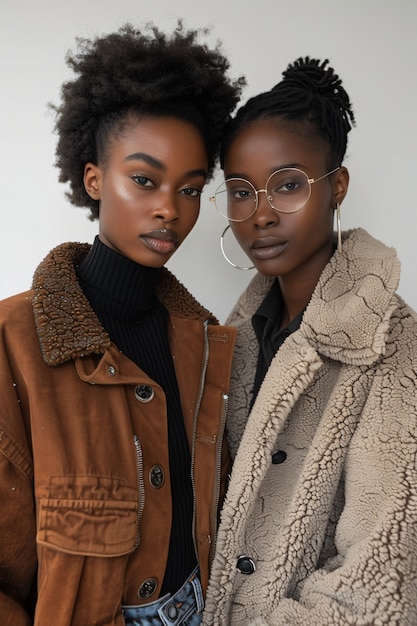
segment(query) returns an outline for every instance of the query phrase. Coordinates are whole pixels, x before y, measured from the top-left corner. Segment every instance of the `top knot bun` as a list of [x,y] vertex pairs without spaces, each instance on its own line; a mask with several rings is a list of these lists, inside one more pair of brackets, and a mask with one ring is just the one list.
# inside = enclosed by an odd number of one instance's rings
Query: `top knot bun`
[[340,109],[347,124],[347,130],[350,130],[351,126],[355,121],[349,97],[342,85],[341,80],[332,67],[328,67],[329,60],[320,61],[319,59],[315,59],[308,57],[298,58],[295,62],[289,65],[283,73],[283,80],[274,87],[272,91],[286,87],[296,91],[304,92],[307,97],[314,98],[326,98],[331,100]]

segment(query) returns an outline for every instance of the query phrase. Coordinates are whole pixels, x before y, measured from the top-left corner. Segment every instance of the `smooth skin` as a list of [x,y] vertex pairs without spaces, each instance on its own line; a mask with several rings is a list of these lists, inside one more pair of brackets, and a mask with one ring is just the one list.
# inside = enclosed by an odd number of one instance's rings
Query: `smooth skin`
[[[349,174],[344,166],[328,177],[313,184],[309,201],[298,211],[290,214],[280,213],[271,208],[264,193],[258,194],[258,207],[254,215],[242,222],[230,222],[231,227],[237,240],[258,271],[263,275],[278,277],[286,309],[281,322],[283,328],[302,311],[308,303],[323,269],[333,254],[334,248],[333,220],[336,204],[343,201],[348,189]],[[277,118],[252,121],[240,131],[230,144],[225,157],[224,172],[226,178],[239,177],[250,181],[256,189],[264,189],[267,178],[278,169],[286,167],[296,167],[302,170],[311,178],[319,178],[334,167],[329,166],[328,151],[324,142],[304,136],[297,127],[291,128]]]
[[176,118],[154,117],[135,118],[123,128],[123,132],[110,140],[104,157],[99,164],[87,163],[84,172],[84,183],[87,193],[99,203],[99,239],[107,246],[139,264],[150,267],[162,267],[182,243],[196,223],[200,208],[200,196],[206,180],[208,163],[204,141],[198,129],[188,122]]

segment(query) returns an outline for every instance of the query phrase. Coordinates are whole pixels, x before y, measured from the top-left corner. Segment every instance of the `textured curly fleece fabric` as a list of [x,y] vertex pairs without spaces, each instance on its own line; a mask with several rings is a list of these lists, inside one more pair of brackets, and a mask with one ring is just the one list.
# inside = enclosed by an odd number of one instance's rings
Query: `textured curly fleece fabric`
[[[417,625],[417,315],[395,294],[401,269],[395,253],[360,229],[345,233],[342,251],[335,254],[324,270],[297,332],[289,337],[274,358],[249,418],[247,409],[256,366],[258,348],[250,319],[270,287],[272,279],[256,275],[239,301],[227,322],[238,327],[228,425],[229,439],[234,465],[221,522],[203,622],[207,625],[258,626]],[[255,573],[244,575],[235,569],[238,556],[248,555],[256,565]],[[280,449],[288,454],[284,463],[273,465],[270,456]]]
[[[84,354],[95,353],[103,353],[110,345],[110,340],[84,295],[77,279],[75,267],[84,259],[90,249],[90,244],[70,242],[59,245],[48,254],[35,272],[33,280],[34,295],[33,300],[34,315],[44,360],[49,366],[55,366]],[[216,318],[197,302],[184,286],[164,267],[161,271],[155,290],[156,295],[173,316],[191,319],[209,320],[210,323],[218,323]],[[57,335],[56,324],[51,324],[52,320],[59,320],[59,331]]]

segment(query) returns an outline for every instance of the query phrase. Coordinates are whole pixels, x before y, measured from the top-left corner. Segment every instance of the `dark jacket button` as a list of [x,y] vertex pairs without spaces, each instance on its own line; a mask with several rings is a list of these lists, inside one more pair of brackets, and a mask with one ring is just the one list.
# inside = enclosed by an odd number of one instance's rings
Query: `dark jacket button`
[[154,578],[147,578],[141,585],[138,591],[138,596],[142,599],[146,599],[150,597],[155,591],[158,585],[158,581]]
[[164,472],[162,467],[158,465],[156,465],[151,468],[149,475],[149,479],[152,486],[156,489],[158,489],[163,485],[164,481]]
[[247,556],[240,556],[237,561],[237,568],[242,574],[249,575],[255,572],[256,568],[254,561],[249,557]]
[[137,385],[135,388],[135,395],[137,399],[141,402],[146,403],[152,400],[154,396],[154,391],[152,387],[148,385],[142,384],[141,385]]
[[272,455],[272,463],[274,464],[278,464],[282,463],[286,460],[287,456],[286,452],[282,450],[280,450],[273,454]]

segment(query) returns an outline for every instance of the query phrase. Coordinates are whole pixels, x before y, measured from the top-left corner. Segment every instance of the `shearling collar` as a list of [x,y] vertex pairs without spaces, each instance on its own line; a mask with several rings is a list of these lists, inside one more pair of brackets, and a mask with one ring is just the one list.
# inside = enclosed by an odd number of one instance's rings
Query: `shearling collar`
[[346,233],[341,253],[336,252],[324,270],[314,292],[305,314],[302,331],[320,353],[336,360],[357,365],[372,363],[384,353],[385,349],[390,319],[399,302],[394,296],[398,287],[400,276],[400,264],[395,250],[375,239],[362,229],[356,229]]
[[[342,362],[354,364],[369,364],[376,360],[385,350],[389,320],[398,303],[394,295],[399,283],[400,273],[400,263],[394,249],[386,246],[372,237],[363,228],[344,232],[342,250],[334,254],[324,269],[304,314],[302,323],[299,330],[318,353]],[[246,309],[245,313],[251,317],[258,307],[271,286],[273,278],[256,275],[249,286],[245,299]],[[239,323],[239,310],[232,319],[231,323]]]
[[[56,247],[48,254],[35,271],[32,287],[33,291],[33,307],[36,326],[44,361],[49,365],[54,366],[83,355],[104,353],[110,346],[110,339],[87,300],[78,282],[75,269],[82,261],[90,250],[90,244],[66,243]],[[194,299],[188,291],[167,269],[163,267],[155,291],[158,298],[167,309],[170,315],[190,319],[208,320],[212,323],[217,323],[216,319]]]

